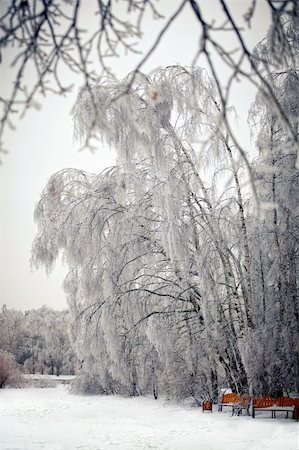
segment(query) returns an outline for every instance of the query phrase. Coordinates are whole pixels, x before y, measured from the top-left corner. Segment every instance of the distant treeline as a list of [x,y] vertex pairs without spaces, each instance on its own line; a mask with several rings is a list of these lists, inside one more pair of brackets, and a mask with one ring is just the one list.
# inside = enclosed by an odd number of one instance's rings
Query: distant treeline
[[4,305],[0,314],[0,350],[11,353],[15,358],[17,363],[24,366],[25,370],[30,373],[40,373],[56,375],[65,374],[75,374],[76,359],[69,340],[68,333],[68,311],[56,311],[45,306],[38,309],[23,312],[11,309],[7,309]]

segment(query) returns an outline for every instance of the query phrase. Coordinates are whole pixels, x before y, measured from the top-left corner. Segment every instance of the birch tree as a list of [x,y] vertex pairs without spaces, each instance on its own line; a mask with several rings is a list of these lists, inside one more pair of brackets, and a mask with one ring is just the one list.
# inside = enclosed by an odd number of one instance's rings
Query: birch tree
[[[94,367],[101,380],[100,387],[109,392],[134,389],[138,384],[140,358],[131,337],[132,331],[140,327],[138,339],[142,341],[145,348],[152,346],[159,359],[160,384],[167,393],[176,385],[178,392],[189,391],[194,379],[215,379],[220,366],[238,391],[244,389],[246,382],[246,366],[241,350],[244,328],[253,327],[248,318],[248,299],[243,298],[239,290],[234,258],[229,252],[222,228],[227,218],[214,202],[212,188],[207,186],[198,167],[206,152],[218,153],[225,143],[219,123],[219,111],[211,81],[202,70],[189,71],[179,67],[171,67],[157,73],[152,80],[139,73],[131,92],[123,95],[127,87],[127,80],[121,83],[112,82],[94,87],[92,102],[89,91],[81,91],[74,113],[78,137],[99,135],[118,150],[118,166],[105,174],[97,176],[73,170],[66,170],[52,176],[35,212],[41,231],[34,244],[33,261],[38,265],[43,263],[49,271],[60,250],[71,269],[65,284],[74,321],[73,337],[88,373]],[[206,281],[204,254],[211,254],[220,262],[216,289],[210,287],[213,277]],[[215,319],[209,303],[219,302],[214,309],[219,315],[219,331],[226,344],[222,348],[211,335],[210,328]],[[184,381],[174,380],[170,389],[169,382],[177,372],[179,359]],[[173,350],[188,345],[189,356]],[[208,341],[210,345],[202,352],[194,351],[198,345],[205,346]],[[199,152],[198,141],[205,141],[206,145]],[[166,328],[170,330],[167,339],[160,330]],[[201,333],[206,337],[200,341],[194,336]],[[87,348],[91,348],[90,357],[86,359]],[[204,297],[201,289],[207,283]],[[211,348],[215,354],[214,359],[210,357]],[[97,367],[97,361],[101,361],[102,368]],[[218,300],[210,298],[216,293]]]
[[[251,119],[258,120],[259,133],[257,142],[259,150],[259,158],[256,164],[259,196],[267,208],[264,214],[264,219],[257,225],[261,236],[259,254],[255,254],[255,259],[260,269],[256,269],[260,290],[255,296],[262,296],[261,300],[263,321],[271,337],[272,351],[268,356],[269,360],[267,377],[280,387],[280,394],[287,379],[290,385],[297,386],[298,380],[298,288],[297,284],[298,264],[298,206],[295,199],[298,198],[298,169],[296,165],[296,150],[283,122],[263,96],[261,89],[252,110]],[[277,67],[268,76],[276,95],[280,97],[282,106],[294,130],[298,133],[298,101],[299,97],[298,70],[298,17],[289,20],[284,16],[280,18],[282,23],[285,37],[285,52],[279,54],[271,47],[271,39],[266,40],[257,47],[258,54],[267,55]]]

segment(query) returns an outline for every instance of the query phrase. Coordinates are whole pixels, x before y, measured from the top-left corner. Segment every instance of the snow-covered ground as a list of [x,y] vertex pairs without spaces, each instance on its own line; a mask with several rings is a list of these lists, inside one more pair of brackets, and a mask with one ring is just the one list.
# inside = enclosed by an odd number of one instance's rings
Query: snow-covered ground
[[150,398],[127,398],[107,396],[77,396],[68,393],[65,387],[60,386],[52,389],[0,389],[0,450],[7,450],[146,450],[152,449],[167,450],[297,450],[299,425],[290,419],[281,419],[237,417],[231,417],[230,412],[218,413],[202,413],[199,408],[192,408],[166,403],[161,400],[156,401]]

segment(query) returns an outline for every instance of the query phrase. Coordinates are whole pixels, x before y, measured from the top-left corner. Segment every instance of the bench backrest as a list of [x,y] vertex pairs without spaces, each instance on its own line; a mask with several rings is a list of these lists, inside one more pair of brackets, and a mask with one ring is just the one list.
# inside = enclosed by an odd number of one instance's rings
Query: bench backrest
[[293,406],[293,399],[289,397],[280,397],[276,399],[275,400],[275,404],[278,406],[284,407],[285,406]]
[[265,408],[275,406],[285,407],[290,406],[299,406],[299,398],[283,397],[275,398],[277,399],[267,396],[262,396],[254,399],[253,402],[254,407],[259,408]]
[[271,397],[267,396],[260,396],[262,397],[258,397],[253,400],[253,406],[257,408],[263,408],[272,407],[275,403],[275,399]]
[[228,393],[230,394],[224,394],[221,401],[223,404],[230,403],[239,403],[240,401],[240,396],[236,394],[232,393]]

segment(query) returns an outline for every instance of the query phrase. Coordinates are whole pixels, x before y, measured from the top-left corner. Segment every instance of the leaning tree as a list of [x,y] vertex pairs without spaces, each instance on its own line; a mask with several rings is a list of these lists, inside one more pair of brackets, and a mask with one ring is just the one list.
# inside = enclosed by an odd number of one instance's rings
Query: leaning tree
[[[81,91],[74,109],[75,126],[78,139],[101,139],[117,150],[117,167],[101,175],[90,175],[76,170],[64,170],[51,178],[36,209],[40,232],[34,244],[33,261],[50,269],[61,249],[70,270],[65,286],[73,318],[73,339],[83,366],[84,389],[101,392],[127,392],[133,395],[151,390],[183,396],[214,395],[220,383],[227,383],[237,391],[278,392],[284,386],[292,388],[295,372],[290,369],[288,379],[284,378],[283,367],[292,367],[291,344],[296,336],[296,312],[291,314],[292,301],[297,301],[297,292],[287,280],[291,277],[294,283],[297,264],[295,247],[289,262],[279,254],[275,270],[265,250],[273,237],[277,251],[283,249],[297,229],[289,207],[273,212],[274,234],[269,232],[250,211],[242,183],[242,169],[222,118],[222,109],[213,84],[202,69],[190,70],[179,67],[170,67],[155,73],[152,79],[139,73],[120,82],[110,80]],[[265,105],[260,136],[270,133],[270,144],[267,158],[277,159],[278,143],[293,142],[278,114],[269,122],[268,117],[273,109]],[[217,176],[225,171],[232,172],[225,193],[218,192]],[[293,191],[297,179],[296,169],[290,180],[282,173],[284,186]],[[277,176],[276,171],[272,175],[272,203],[278,199]],[[263,175],[256,187],[257,194],[265,201],[262,186],[267,185],[267,175]],[[296,155],[284,152],[283,165],[296,161]],[[205,175],[204,162],[212,158],[214,162]],[[276,300],[268,298],[276,283],[278,291]],[[274,349],[267,348],[266,342],[274,337]],[[294,129],[296,119],[289,115],[289,122]],[[275,280],[272,288],[265,286],[271,278]],[[287,210],[287,231],[282,223]],[[284,227],[278,235],[278,219]],[[283,76],[285,84],[292,73]],[[288,105],[283,94],[280,103]],[[257,104],[264,95],[262,89]]]
[[[79,388],[93,392],[123,392],[135,395],[151,391],[178,396],[216,396],[219,386],[229,385],[236,391],[279,395],[281,391],[295,388],[297,370],[292,349],[298,336],[297,242],[298,214],[293,200],[298,188],[296,99],[298,91],[295,48],[298,44],[296,7],[292,19],[287,15],[279,16],[267,40],[257,48],[255,59],[264,75],[252,115],[260,118],[258,146],[260,159],[253,166],[237,145],[226,120],[228,112],[217,85],[202,69],[190,69],[174,66],[155,72],[151,78],[137,71],[120,82],[110,79],[82,88],[74,108],[75,135],[87,144],[95,139],[104,141],[117,151],[117,165],[103,174],[95,175],[69,169],[52,176],[35,211],[39,232],[33,246],[33,263],[50,270],[61,251],[70,271],[64,283],[72,316],[72,338],[82,365],[82,373],[78,380]],[[281,33],[285,49],[282,59],[271,46]],[[218,181],[224,173],[230,174],[222,185]]]
[[[73,339],[83,366],[85,388],[103,392],[129,392],[133,394],[147,392],[149,387],[180,396],[217,395],[217,385],[225,380],[237,391],[248,389],[249,365],[245,348],[254,327],[252,292],[244,207],[234,152],[220,119],[221,113],[213,84],[202,69],[188,70],[177,66],[158,71],[151,79],[138,73],[131,88],[127,92],[127,79],[122,82],[109,81],[81,92],[74,110],[75,127],[79,138],[101,138],[118,151],[118,165],[102,175],[92,175],[76,170],[64,170],[51,178],[36,209],[36,217],[40,230],[33,247],[33,262],[38,266],[42,264],[50,270],[61,249],[70,270],[65,286],[73,318]],[[228,191],[237,193],[219,196],[215,183],[208,180],[204,170],[205,161],[214,154],[215,164],[208,171],[212,180],[224,166],[232,171],[234,179]]]

